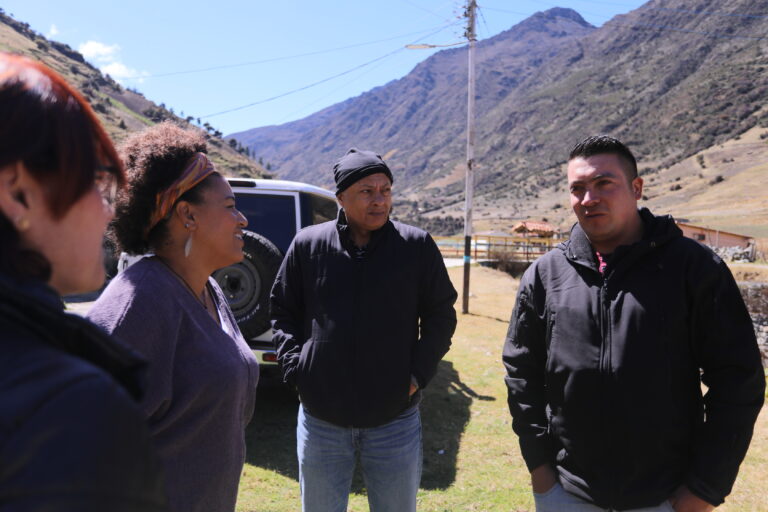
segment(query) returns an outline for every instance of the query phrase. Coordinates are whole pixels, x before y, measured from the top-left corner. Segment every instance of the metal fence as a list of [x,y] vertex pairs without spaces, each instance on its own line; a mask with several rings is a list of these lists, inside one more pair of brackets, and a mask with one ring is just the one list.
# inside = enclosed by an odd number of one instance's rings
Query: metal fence
[[[501,236],[474,235],[471,242],[471,257],[476,260],[482,259],[491,260],[496,259],[501,255],[522,261],[531,262],[547,252],[557,244],[560,240],[549,238]],[[464,254],[464,239],[460,236],[448,237],[435,235],[434,239],[444,257],[462,258]]]

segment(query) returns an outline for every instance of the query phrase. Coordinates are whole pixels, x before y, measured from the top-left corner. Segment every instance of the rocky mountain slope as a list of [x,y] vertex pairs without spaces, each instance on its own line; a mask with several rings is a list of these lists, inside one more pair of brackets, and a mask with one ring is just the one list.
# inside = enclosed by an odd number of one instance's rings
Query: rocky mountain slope
[[[164,120],[172,120],[184,126],[192,126],[192,118],[181,119],[163,105],[157,105],[135,90],[126,89],[87,62],[81,54],[64,44],[50,40],[29,28],[28,24],[13,19],[0,9],[0,51],[25,55],[44,63],[62,75],[84,95],[96,112],[110,136],[118,143],[130,133]],[[207,129],[199,128],[208,137],[209,153],[219,170],[228,175],[248,177],[267,177],[266,171],[257,162],[246,156],[244,148],[223,139],[221,132],[211,127]]]
[[[563,165],[570,146],[590,133],[608,133],[623,139],[637,153],[647,186],[646,202],[651,207],[709,225],[768,237],[768,194],[762,186],[766,173],[768,110],[763,108],[768,96],[768,0],[652,0],[634,11],[615,17],[598,29],[588,25],[575,11],[558,8],[539,13],[477,46],[477,165],[475,229],[501,228],[519,218],[546,218],[564,226],[572,222],[563,185]],[[258,128],[233,135],[273,163],[279,177],[329,184],[331,163],[353,145],[378,149],[395,168],[401,200],[395,213],[408,219],[462,215],[466,87],[466,48],[442,51],[418,65],[409,75],[303,119],[280,126]]]

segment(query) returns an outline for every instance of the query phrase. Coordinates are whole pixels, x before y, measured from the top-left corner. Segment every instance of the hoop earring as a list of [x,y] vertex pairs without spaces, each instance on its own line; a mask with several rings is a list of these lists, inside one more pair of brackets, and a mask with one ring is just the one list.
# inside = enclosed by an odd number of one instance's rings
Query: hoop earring
[[191,231],[184,245],[184,252],[185,258],[188,258],[191,251],[192,245],[192,241],[193,237]]

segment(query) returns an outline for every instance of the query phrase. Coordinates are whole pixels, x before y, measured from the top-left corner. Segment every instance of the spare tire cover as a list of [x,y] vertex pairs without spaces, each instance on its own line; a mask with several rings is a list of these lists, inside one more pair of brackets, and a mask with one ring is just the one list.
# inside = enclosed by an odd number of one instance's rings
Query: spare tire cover
[[246,340],[257,337],[270,328],[269,307],[269,300],[271,289],[283,258],[281,251],[264,236],[245,230],[243,234],[245,256],[242,262],[215,271],[213,276],[226,296],[243,335]]

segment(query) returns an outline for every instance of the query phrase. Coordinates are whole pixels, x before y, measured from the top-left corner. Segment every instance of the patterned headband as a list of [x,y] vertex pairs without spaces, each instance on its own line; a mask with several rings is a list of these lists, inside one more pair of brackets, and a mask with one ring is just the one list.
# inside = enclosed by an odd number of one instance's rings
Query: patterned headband
[[194,187],[215,171],[213,163],[202,153],[196,153],[191,159],[189,163],[178,179],[173,182],[168,188],[157,195],[155,209],[153,213],[149,224],[144,233],[145,240],[149,233],[170,211],[178,199],[185,193]]

